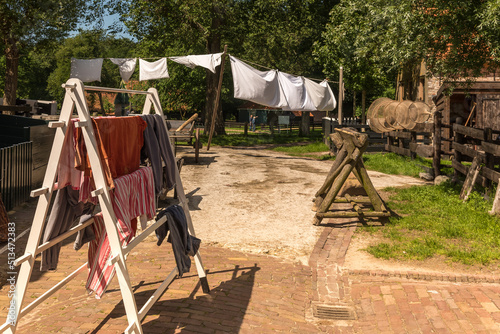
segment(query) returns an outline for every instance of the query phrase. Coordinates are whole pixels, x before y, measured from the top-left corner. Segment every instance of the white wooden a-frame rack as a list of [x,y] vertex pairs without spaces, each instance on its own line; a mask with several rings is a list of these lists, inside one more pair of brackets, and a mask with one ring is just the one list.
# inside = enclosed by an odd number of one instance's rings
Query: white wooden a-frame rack
[[[74,234],[92,223],[93,219],[87,221],[74,227],[62,235],[41,245],[40,243],[52,195],[57,174],[57,168],[71,116],[75,107],[80,120],[74,125],[81,128],[94,177],[96,189],[91,195],[98,197],[112,253],[110,261],[114,264],[128,321],[128,325],[124,333],[143,333],[141,322],[151,307],[160,297],[179,272],[176,266],[139,311],[138,310],[132,289],[126,262],[126,255],[159,226],[165,223],[166,219],[162,219],[152,224],[126,246],[121,246],[116,224],[117,220],[114,212],[97,148],[97,144],[85,96],[85,91],[100,91],[121,93],[146,94],[143,114],[150,114],[153,106],[155,112],[164,117],[156,89],[151,88],[147,91],[143,91],[85,86],[79,79],[69,79],[63,86],[66,92],[59,120],[48,124],[50,128],[57,128],[42,187],[31,192],[31,197],[39,196],[32,226],[24,255],[15,260],[15,266],[21,265],[7,320],[0,328],[0,333],[15,333],[20,319],[66,284],[80,272],[86,268],[87,262],[28,305],[21,309],[34,265],[36,255]],[[193,226],[179,172],[176,165],[175,178],[178,198],[187,218],[188,228],[191,235],[195,235]],[[208,294],[209,288],[199,251],[194,258],[196,267],[203,291]]]

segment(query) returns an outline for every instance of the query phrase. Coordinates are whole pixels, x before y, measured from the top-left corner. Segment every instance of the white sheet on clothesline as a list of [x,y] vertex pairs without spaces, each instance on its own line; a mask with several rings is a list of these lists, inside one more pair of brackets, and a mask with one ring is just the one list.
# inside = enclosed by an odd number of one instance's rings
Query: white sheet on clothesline
[[281,109],[288,110],[315,111],[316,108],[308,94],[306,87],[304,83],[304,78],[299,76],[295,76],[287,73],[282,72],[278,72],[278,77],[282,94],[284,94],[287,104]]
[[200,66],[210,70],[211,72],[215,73],[215,68],[221,64],[222,53],[216,53],[214,54],[197,55],[193,55],[174,57],[167,57],[171,60],[178,63],[186,66],[193,69],[197,66]]
[[134,72],[136,66],[137,60],[136,58],[109,58],[113,63],[119,66],[119,69],[121,77],[124,82],[128,82],[130,78]]
[[333,93],[326,79],[319,84],[309,79],[304,78],[304,83],[307,90],[308,94],[317,110],[324,111],[330,111],[336,108],[337,103]]
[[71,58],[71,70],[70,77],[79,79],[83,82],[101,81],[101,73],[103,61],[103,58],[87,59],[83,59]]
[[235,98],[251,101],[263,105],[276,108],[282,108],[283,110],[308,111],[323,110],[321,111],[333,110],[336,106],[336,100],[326,80],[319,84],[300,76],[296,76],[275,70],[265,71],[260,71],[230,55],[231,67],[233,76],[234,94]]
[[266,106],[278,108],[284,108],[287,104],[284,96],[281,92],[280,85],[278,79],[278,71],[274,70],[266,71],[260,71],[252,67],[232,56],[230,56],[231,67],[233,76],[234,96],[236,98],[251,101]]
[[153,62],[149,62],[139,58],[139,80],[141,81],[148,80],[165,78],[169,78],[167,66],[166,58],[162,58]]

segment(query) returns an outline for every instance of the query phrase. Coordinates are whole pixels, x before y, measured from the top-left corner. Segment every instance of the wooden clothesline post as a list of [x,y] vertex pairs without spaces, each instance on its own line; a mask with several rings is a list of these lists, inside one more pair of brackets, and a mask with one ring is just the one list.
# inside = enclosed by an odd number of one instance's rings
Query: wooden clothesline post
[[210,148],[211,140],[214,132],[216,119],[218,111],[219,104],[221,92],[222,83],[225,64],[226,57],[227,53],[227,45],[224,46],[224,51],[222,55],[221,66],[219,81],[218,86],[216,98],[213,111],[211,125],[210,130],[207,147],[207,152]]

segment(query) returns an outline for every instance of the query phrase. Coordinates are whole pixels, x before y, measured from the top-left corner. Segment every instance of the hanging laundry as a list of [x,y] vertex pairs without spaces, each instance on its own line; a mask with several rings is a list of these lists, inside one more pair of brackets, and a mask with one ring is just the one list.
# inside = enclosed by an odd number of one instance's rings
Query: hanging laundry
[[281,90],[286,100],[287,105],[283,107],[283,110],[315,111],[316,109],[310,98],[307,93],[303,78],[299,76],[295,76],[287,73],[282,72],[278,72],[278,78]]
[[136,58],[109,58],[113,63],[119,66],[119,69],[122,80],[125,82],[129,81],[130,78],[134,72],[136,66],[137,60]]
[[[128,117],[100,117],[92,118],[92,121],[105,176],[110,189],[114,187],[113,183],[113,179],[130,173],[138,169],[140,164],[140,152],[144,142],[144,138],[143,133],[147,126],[145,121],[138,116],[130,116]],[[84,142],[81,128],[76,128],[76,144],[77,150],[75,156],[75,166],[77,169],[85,172],[85,176],[92,176],[91,168]]]
[[70,77],[79,79],[83,82],[101,81],[101,73],[103,61],[103,58],[89,59],[81,59],[71,58],[71,72]]
[[165,216],[167,217],[166,223],[157,228],[155,232],[158,240],[156,245],[160,246],[168,234],[168,238],[167,241],[172,244],[172,248],[178,271],[179,277],[182,277],[183,274],[189,272],[191,265],[191,260],[188,256],[194,256],[197,252],[200,246],[201,240],[189,234],[187,222],[183,208],[179,205],[173,205],[160,212],[157,216],[156,220],[158,220]]
[[[156,195],[160,194],[163,187],[163,178],[166,173],[166,186],[168,191],[175,186],[175,171],[176,165],[175,157],[170,144],[162,116],[156,114],[154,115],[145,115],[139,116],[148,124],[144,132],[144,145],[141,152],[141,156],[143,159],[148,158],[152,167],[155,181],[155,191]],[[166,168],[162,167],[162,158]]]
[[232,75],[233,75],[234,97],[240,99],[251,101],[266,106],[278,108],[286,107],[287,103],[285,98],[281,91],[278,79],[278,72],[274,70],[262,72],[252,67],[232,56],[230,56]]
[[[85,176],[83,171],[76,169],[75,164],[75,152],[77,151],[75,127],[73,124],[79,120],[75,118],[69,122],[65,139],[63,143],[60,160],[58,167],[57,180],[55,187],[57,189],[61,189],[69,185],[74,190],[79,190],[79,197],[78,201],[85,203],[89,201],[96,205],[98,201],[96,197],[91,196],[92,189],[91,184],[91,180],[89,176]],[[82,147],[84,147],[84,143],[80,143]]]
[[[135,235],[137,227],[137,216],[146,215],[148,219],[152,219],[155,215],[156,210],[154,192],[154,185],[153,172],[151,167],[144,167],[130,174],[118,178],[114,180],[115,188],[113,195],[112,204],[115,215],[117,219],[117,227],[120,240],[122,246],[127,245]],[[109,259],[111,255],[111,250],[102,215],[102,212],[94,217],[94,224],[92,225],[94,229],[95,239],[89,243],[88,262],[88,268],[89,270],[86,287],[89,293],[95,292],[96,297],[100,298],[104,293],[114,274],[114,265],[109,265]]]
[[140,81],[148,80],[165,78],[169,78],[167,66],[166,58],[161,58],[160,60],[153,62],[148,62],[142,59],[139,59],[140,70],[139,77]]
[[[51,212],[46,225],[42,241],[43,243],[47,242],[68,231],[73,225],[76,219],[83,215],[90,214],[94,211],[95,206],[92,202],[84,203],[78,201],[79,194],[79,190],[74,190],[69,186],[58,190],[56,194]],[[57,267],[59,255],[62,244],[61,242],[42,252],[40,271],[55,270]]]
[[196,55],[192,55],[176,57],[169,57],[169,59],[173,61],[184,65],[192,69],[196,67],[196,66],[200,66],[210,70],[211,72],[215,73],[215,68],[221,64],[222,53],[215,53],[217,54]]
[[311,99],[317,110],[324,111],[330,111],[336,108],[337,103],[333,93],[326,79],[319,84],[309,79],[304,78],[304,82],[307,92]]

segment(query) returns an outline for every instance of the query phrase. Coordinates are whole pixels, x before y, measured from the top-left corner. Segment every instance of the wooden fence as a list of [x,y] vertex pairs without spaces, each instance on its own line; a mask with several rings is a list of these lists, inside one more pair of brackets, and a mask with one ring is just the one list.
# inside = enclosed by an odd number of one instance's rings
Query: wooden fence
[[385,146],[385,150],[391,152],[401,155],[411,157],[413,160],[418,155],[426,158],[433,157],[433,153],[434,149],[432,145],[432,136],[434,128],[432,123],[421,124],[418,130],[414,131],[404,130],[396,131],[392,131],[386,134],[387,136],[387,142]]
[[32,153],[32,142],[25,142],[5,147],[0,149],[0,193],[2,194],[2,198],[7,210],[9,210],[25,201],[29,196],[31,188],[33,164]]

